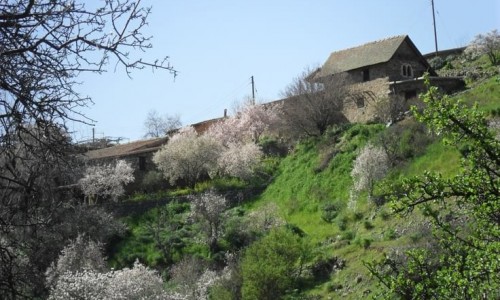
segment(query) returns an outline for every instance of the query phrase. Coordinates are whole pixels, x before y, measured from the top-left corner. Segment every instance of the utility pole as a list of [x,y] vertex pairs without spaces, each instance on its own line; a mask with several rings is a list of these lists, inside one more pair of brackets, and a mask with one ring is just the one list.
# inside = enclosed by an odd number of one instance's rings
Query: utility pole
[[435,15],[434,0],[431,0],[432,9],[433,17],[433,26],[434,30],[435,48],[435,52],[436,58],[438,55],[438,46],[437,35],[436,24]]
[[254,77],[252,74],[251,78],[252,92],[252,104],[255,105],[255,88]]

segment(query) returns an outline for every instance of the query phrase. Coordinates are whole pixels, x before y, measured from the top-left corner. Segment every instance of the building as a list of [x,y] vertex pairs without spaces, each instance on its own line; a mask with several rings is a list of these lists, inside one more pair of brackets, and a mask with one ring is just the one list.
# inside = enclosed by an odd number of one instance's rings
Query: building
[[415,104],[417,95],[424,91],[423,75],[427,72],[430,77],[431,84],[438,86],[445,92],[450,93],[458,90],[464,87],[464,81],[458,77],[439,77],[407,35],[403,35],[380,40],[355,47],[331,53],[324,65],[311,75],[309,79],[317,82],[328,83],[342,78],[350,87],[352,97],[344,102],[342,106],[342,113],[349,122],[387,121],[393,120],[409,109],[410,105]]

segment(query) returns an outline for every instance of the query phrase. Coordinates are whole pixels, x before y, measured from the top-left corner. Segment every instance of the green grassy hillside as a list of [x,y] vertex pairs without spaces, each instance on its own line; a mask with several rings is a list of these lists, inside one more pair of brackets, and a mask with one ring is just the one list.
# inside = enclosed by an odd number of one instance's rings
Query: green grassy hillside
[[[424,243],[430,234],[430,229],[418,210],[403,218],[399,215],[392,214],[389,205],[384,203],[386,188],[401,179],[428,171],[440,172],[444,176],[454,176],[458,171],[460,156],[459,150],[442,144],[439,136],[430,136],[411,118],[397,124],[397,130],[379,124],[365,125],[360,124],[331,128],[320,138],[304,140],[297,144],[291,153],[281,160],[272,180],[262,194],[250,201],[232,209],[226,223],[236,228],[234,224],[245,224],[241,220],[256,211],[265,209],[272,203],[277,209],[278,216],[297,231],[303,233],[310,249],[305,269],[311,270],[317,265],[336,257],[343,261],[342,267],[321,278],[306,275],[289,299],[302,299],[307,296],[313,299],[360,299],[376,295],[380,288],[363,263],[379,259],[386,253]],[[111,262],[117,267],[128,265],[136,258],[160,269],[178,261],[185,255],[194,255],[216,263],[219,257],[209,254],[207,248],[195,243],[197,227],[186,220],[189,208],[181,205],[177,209],[180,217],[175,226],[164,228],[182,232],[178,237],[179,242],[168,259],[164,258],[155,243],[153,228],[157,222],[162,208],[155,209],[141,216],[126,219],[130,229],[128,237],[115,246]],[[398,154],[398,158],[385,178],[376,185],[373,198],[369,200],[366,193],[352,194],[353,183],[350,173],[359,150],[368,143],[380,144],[382,140],[391,142]],[[453,97],[463,99],[469,104],[478,103],[478,108],[492,117],[500,116],[500,80],[498,75],[472,85],[470,89]],[[221,241],[221,252],[234,249],[234,239],[226,236]],[[257,234],[246,240],[252,241],[258,238]]]

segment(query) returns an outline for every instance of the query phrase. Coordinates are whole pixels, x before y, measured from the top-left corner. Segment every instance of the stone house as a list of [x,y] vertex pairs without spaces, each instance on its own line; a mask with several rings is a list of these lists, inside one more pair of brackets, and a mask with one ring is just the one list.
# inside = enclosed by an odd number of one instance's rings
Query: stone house
[[417,95],[424,91],[423,74],[429,73],[431,83],[449,94],[464,87],[464,81],[458,77],[439,77],[407,35],[403,35],[372,42],[359,46],[331,53],[329,57],[321,67],[309,76],[309,80],[326,83],[342,78],[348,84],[351,91],[351,97],[342,104],[342,113],[349,122],[390,121],[398,118],[400,114],[408,110],[411,105],[416,103]]

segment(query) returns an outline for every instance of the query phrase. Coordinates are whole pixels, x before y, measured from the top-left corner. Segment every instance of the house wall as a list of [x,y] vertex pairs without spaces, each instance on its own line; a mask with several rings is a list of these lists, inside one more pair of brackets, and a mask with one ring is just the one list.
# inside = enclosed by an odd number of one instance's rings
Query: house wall
[[345,100],[342,112],[350,123],[364,123],[372,121],[385,119],[385,116],[382,115],[384,112],[381,104],[389,98],[389,82],[388,77],[386,77],[351,85],[349,88],[352,96]]
[[[396,52],[391,60],[385,63],[374,65],[364,68],[357,69],[346,72],[346,75],[349,82],[354,83],[359,83],[364,82],[363,75],[364,70],[368,69],[369,71],[370,81],[382,78],[389,76],[388,81],[394,81],[407,80],[413,78],[421,77],[427,71],[427,67],[423,64],[412,48],[407,43],[403,43]],[[412,77],[403,76],[402,67],[405,64],[411,66],[413,75]]]

